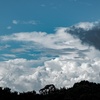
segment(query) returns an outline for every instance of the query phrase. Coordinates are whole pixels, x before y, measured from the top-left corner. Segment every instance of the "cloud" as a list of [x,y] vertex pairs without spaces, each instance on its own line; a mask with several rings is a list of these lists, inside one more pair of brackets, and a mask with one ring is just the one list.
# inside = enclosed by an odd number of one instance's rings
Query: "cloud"
[[78,2],[78,0],[70,0],[68,1],[74,2]]
[[44,4],[39,5],[42,7],[46,7],[46,5]]
[[25,24],[29,24],[36,25],[38,23],[36,21],[32,20],[30,21],[24,21],[20,23]]
[[[39,63],[42,63],[40,62],[45,60],[44,58],[39,60],[28,60],[21,58],[18,59],[11,60],[0,62],[0,86],[5,86],[3,87],[7,86],[12,88],[12,90],[17,90],[22,92],[23,91],[27,91],[28,89],[30,90],[31,88],[31,91],[34,87],[36,89],[38,87],[35,87],[36,85],[32,83],[36,82],[35,83],[37,82],[36,79],[35,75],[37,68],[35,68],[35,66],[39,65]],[[34,74],[34,76],[32,77],[31,78],[31,74]],[[34,69],[32,66],[34,65]],[[31,79],[33,78],[33,80]],[[37,84],[39,84],[38,82]],[[26,86],[27,84],[27,88]]]
[[13,27],[9,26],[8,25],[7,29],[11,29]]
[[81,28],[88,31],[88,30],[92,29],[95,25],[94,23],[86,22],[82,22],[78,23],[76,26],[75,24],[75,28]]
[[13,19],[12,23],[17,25],[19,22],[20,21],[14,20]]
[[[94,23],[84,22],[86,23],[80,23],[73,26],[64,28],[62,27],[56,29],[55,33],[51,34],[47,34],[46,32],[28,32],[14,33],[10,35],[0,36],[0,40],[3,42],[13,41],[13,43],[16,42],[23,45],[20,46],[24,48],[22,49],[12,49],[13,51],[20,52],[25,52],[22,50],[33,50],[33,54],[31,51],[31,53],[27,52],[27,54],[34,57],[34,51],[38,51],[41,53],[39,53],[41,57],[37,59],[30,59],[28,60],[24,58],[15,58],[11,60],[10,59],[6,61],[0,61],[0,86],[5,86],[9,87],[13,90],[16,90],[21,92],[26,91],[33,90],[33,89],[37,91],[41,88],[48,84],[53,84],[57,87],[59,88],[62,86],[68,87],[72,86],[75,82],[82,80],[87,80],[95,82],[100,82],[100,56],[100,51],[95,48],[94,46],[90,46],[85,44],[82,44],[82,42],[81,38],[76,35],[78,34],[91,34],[89,33],[90,31],[92,36],[93,32],[98,29],[99,30],[99,23],[98,25]],[[49,54],[53,56],[49,59],[47,55]],[[98,32],[98,31],[96,31],[95,35]],[[87,35],[84,36],[87,37]],[[52,57],[55,56],[54,58]]]
[[28,51],[23,48],[17,48],[15,49],[11,49],[11,52],[16,53],[26,52]]
[[91,46],[91,45],[95,47],[95,48],[100,50],[100,43],[99,45],[100,39],[100,33],[99,35],[100,31],[100,22],[96,22],[98,21],[94,22],[90,22],[92,23],[86,22],[82,22],[73,26],[72,26],[66,31],[73,35],[79,38],[82,42],[82,43],[87,44]]
[[[10,45],[2,45],[4,46],[0,46],[0,50],[2,50],[6,49],[10,47]],[[1,40],[1,42],[2,42],[2,41]]]
[[[43,66],[39,66],[35,68],[33,67],[32,66],[36,65],[35,64],[34,60],[19,59],[9,60],[4,62],[0,62],[0,86],[7,86],[11,88],[13,89],[11,90],[16,90],[21,92],[24,91],[33,90],[33,89],[37,91],[41,88],[45,86],[46,84],[50,84],[51,83],[55,84],[58,88],[62,86],[70,87],[71,86],[76,82],[82,80],[87,80],[96,82],[100,82],[99,76],[100,74],[100,58],[98,58],[94,57],[94,59],[90,59],[92,58],[87,56],[90,54],[84,56],[84,57],[79,56],[78,53],[73,53],[67,56],[61,56],[54,59],[48,60],[50,61],[45,61],[44,65]],[[94,48],[90,48],[93,50],[93,49],[95,50]],[[95,55],[94,53],[91,55]],[[39,60],[38,63],[40,62]]]
[[6,57],[10,58],[8,57],[12,58],[16,58],[16,55],[10,54],[2,54],[2,56]]
[[[36,43],[36,44],[46,48],[57,49],[72,48],[73,48],[73,44],[74,45],[78,46],[77,45],[81,46],[82,49],[83,45],[82,47],[78,42],[79,42],[81,41],[77,38],[74,42],[73,39],[74,39],[73,36],[72,36],[68,33],[65,32],[66,28],[59,28],[56,32],[55,34],[48,34],[44,32],[29,32],[31,33],[27,32],[15,33],[11,35],[7,36],[9,35],[5,36],[1,36],[1,40],[6,41],[12,41],[27,42]],[[46,39],[46,43],[45,41]],[[78,44],[75,44],[76,43]]]
[[24,21],[17,20],[13,20],[12,23],[17,25],[18,24],[23,24],[26,25],[24,24],[28,25],[26,24],[35,25],[38,23],[34,20]]

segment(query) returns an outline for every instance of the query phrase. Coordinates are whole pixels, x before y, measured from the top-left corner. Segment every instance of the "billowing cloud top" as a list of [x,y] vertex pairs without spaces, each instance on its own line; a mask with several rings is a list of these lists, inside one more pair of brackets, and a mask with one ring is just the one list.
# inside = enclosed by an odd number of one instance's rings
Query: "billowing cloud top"
[[[0,64],[0,86],[9,87],[13,90],[16,90],[21,92],[24,91],[34,90],[38,91],[41,88],[47,84],[53,83],[58,88],[62,86],[70,87],[71,86],[76,82],[82,80],[87,80],[96,82],[100,82],[100,78],[99,80],[100,74],[100,59],[99,54],[100,56],[100,51],[95,48],[100,48],[97,44],[96,46],[93,38],[97,38],[95,43],[99,43],[100,39],[98,38],[100,29],[99,27],[99,23],[96,22],[92,23],[86,22],[84,23],[80,23],[70,27],[68,27],[62,28],[64,27],[57,28],[55,33],[47,34],[49,33],[43,32],[28,32],[14,33],[10,35],[0,36],[0,41],[2,45],[0,47],[0,51],[2,52]],[[3,52],[3,51],[8,52],[8,54]],[[31,55],[31,58],[27,58],[30,57]],[[27,57],[24,56],[27,55]]]

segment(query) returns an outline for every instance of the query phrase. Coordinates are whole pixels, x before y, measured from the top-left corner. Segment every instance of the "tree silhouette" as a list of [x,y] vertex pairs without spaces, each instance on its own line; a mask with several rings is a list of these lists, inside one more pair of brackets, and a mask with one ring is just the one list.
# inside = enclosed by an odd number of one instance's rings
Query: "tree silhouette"
[[65,87],[58,89],[52,84],[47,85],[39,91],[41,93],[36,93],[36,91],[32,90],[34,91],[30,91],[21,93],[15,92],[17,91],[11,92],[11,89],[7,87],[5,88],[0,87],[0,100],[8,100],[6,99],[13,100],[100,100],[100,84],[98,84],[91,82],[83,80],[83,81],[75,83],[76,84],[72,85],[74,86],[67,89]]
[[48,84],[50,85],[47,85],[43,88],[39,90],[40,94],[46,95],[47,94],[51,93],[56,90],[56,87],[52,84]]

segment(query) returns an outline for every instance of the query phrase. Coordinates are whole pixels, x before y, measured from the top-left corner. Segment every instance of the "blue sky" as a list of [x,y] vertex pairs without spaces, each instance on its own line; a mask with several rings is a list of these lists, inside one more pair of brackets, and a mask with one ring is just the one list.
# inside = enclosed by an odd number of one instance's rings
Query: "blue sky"
[[100,0],[0,0],[0,86],[9,87],[13,90],[20,91],[20,92],[27,91],[35,89],[37,91],[44,86],[48,84],[55,84],[58,88],[62,86],[70,87],[76,82],[81,80],[88,79],[87,80],[100,83],[100,77],[99,79],[100,71],[99,73],[100,67],[100,39],[100,15],[99,11],[100,7]]
[[[0,28],[1,26],[0,31],[1,31],[0,34],[6,34],[15,32],[28,31],[40,31],[53,32],[56,27],[69,26],[77,23],[81,21],[94,21],[99,20],[100,16],[99,11],[100,5],[99,7],[100,1],[98,0],[61,0],[28,0],[30,1],[24,0],[8,0],[10,1],[5,0],[1,0],[0,3]],[[15,25],[11,22],[14,20],[19,21],[19,24],[17,25]],[[31,21],[34,21],[34,24],[31,24]],[[28,24],[25,24],[26,23]]]

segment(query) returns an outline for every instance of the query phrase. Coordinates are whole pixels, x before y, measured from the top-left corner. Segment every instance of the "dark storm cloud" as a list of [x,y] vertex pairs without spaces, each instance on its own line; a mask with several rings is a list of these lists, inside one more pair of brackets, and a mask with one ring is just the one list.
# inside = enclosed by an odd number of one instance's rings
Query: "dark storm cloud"
[[84,43],[90,45],[90,46],[94,46],[95,48],[100,50],[100,22],[96,24],[93,26],[93,28],[87,30],[83,28],[79,27],[72,26],[68,32],[73,35],[79,38],[80,38],[81,42],[82,40],[83,45]]

